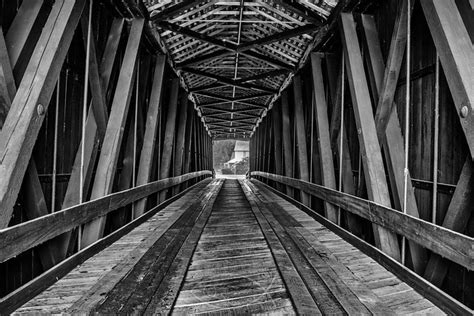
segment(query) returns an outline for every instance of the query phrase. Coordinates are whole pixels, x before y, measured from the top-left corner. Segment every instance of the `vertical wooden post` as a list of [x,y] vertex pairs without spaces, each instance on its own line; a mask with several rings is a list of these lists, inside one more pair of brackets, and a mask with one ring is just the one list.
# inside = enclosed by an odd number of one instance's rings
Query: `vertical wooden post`
[[[189,173],[191,169],[192,151],[193,128],[194,126],[194,115],[195,115],[193,106],[191,106],[188,101],[188,106],[186,110],[188,112],[187,116],[188,116],[186,125],[185,146],[185,154],[184,165],[183,169],[185,174]],[[188,186],[188,182],[187,182],[182,185],[182,189],[186,189]]]
[[[178,128],[176,138],[176,145],[173,176],[178,176],[182,174],[183,170],[183,164],[185,153],[185,130],[187,121],[188,107],[188,98],[187,94],[184,90],[181,98],[180,111],[181,115],[178,118]],[[178,185],[173,188],[173,194],[177,194],[179,192],[180,186]]]
[[[328,115],[324,84],[323,80],[321,62],[321,55],[317,53],[311,53],[311,59],[315,108],[315,115],[320,157],[320,162],[322,178],[322,185],[336,190],[336,181],[334,168],[334,164],[331,147],[329,132],[329,126]],[[324,205],[325,209],[325,216],[332,222],[337,223],[338,219],[338,209],[331,204],[325,201]]]
[[198,136],[199,120],[197,115],[194,116],[193,135],[193,171],[197,171],[199,170],[198,163]]
[[[282,130],[281,130],[283,141],[284,161],[285,173],[284,175],[288,177],[293,177],[293,161],[292,150],[293,152],[291,137],[291,132],[289,110],[288,99],[288,95],[286,91],[283,91],[281,98],[281,105],[282,113],[281,117],[282,121]],[[293,187],[287,186],[286,192],[288,196],[294,197],[294,192]]]
[[[346,65],[356,121],[359,137],[365,176],[369,197],[372,200],[383,205],[390,206],[391,204],[380,147],[378,142],[374,119],[372,113],[372,104],[367,83],[360,49],[353,16],[344,12],[341,16],[341,34],[343,42],[344,52],[347,61]],[[373,224],[376,246],[396,260],[400,261],[400,251],[397,236],[388,230]]]
[[267,123],[267,118],[265,117],[262,121],[262,123],[260,129],[260,141],[261,159],[260,170],[264,172],[266,172],[266,163],[267,165],[266,158],[266,145],[267,141],[266,137]]
[[[126,121],[135,75],[136,64],[144,23],[144,19],[137,19],[132,21],[132,25],[123,62],[112,105],[112,108],[98,164],[95,178],[91,194],[91,199],[95,199],[111,193],[121,144],[123,136],[123,129]],[[105,217],[101,217],[85,225],[81,245],[86,247],[102,237],[105,225]]]
[[[302,92],[301,79],[299,76],[295,76],[293,80],[294,100],[294,118],[296,130],[296,141],[298,153],[299,179],[306,181],[309,181],[309,170],[307,149],[307,145],[305,129],[304,114],[304,109],[303,105]],[[301,199],[303,204],[310,206],[310,199],[308,194],[304,192],[301,192]]]
[[[152,172],[154,151],[156,142],[157,132],[159,125],[159,115],[160,105],[163,88],[163,79],[166,62],[166,57],[162,55],[157,56],[154,72],[152,89],[149,101],[148,112],[147,112],[145,133],[140,158],[136,182],[137,186],[139,186],[150,182]],[[145,211],[147,199],[139,200],[135,205],[133,218],[136,218],[142,215]]]
[[[275,174],[282,175],[284,174],[283,171],[282,153],[283,153],[282,139],[281,108],[281,100],[275,104],[272,110],[273,130],[274,148],[275,170]],[[276,183],[277,190],[282,190],[282,186],[280,183]]]
[[[173,148],[174,141],[176,129],[176,121],[178,101],[179,89],[179,79],[173,79],[170,99],[167,110],[167,115],[165,131],[164,139],[162,148],[162,152],[160,168],[160,179],[164,179],[168,178],[171,174],[171,164]],[[166,191],[162,191],[159,196],[159,203],[163,202],[166,198]]]
[[282,137],[281,130],[282,132],[281,115],[281,102],[275,104],[273,108],[272,113],[274,141],[274,149],[275,169],[275,173],[279,175],[283,175],[282,164]]

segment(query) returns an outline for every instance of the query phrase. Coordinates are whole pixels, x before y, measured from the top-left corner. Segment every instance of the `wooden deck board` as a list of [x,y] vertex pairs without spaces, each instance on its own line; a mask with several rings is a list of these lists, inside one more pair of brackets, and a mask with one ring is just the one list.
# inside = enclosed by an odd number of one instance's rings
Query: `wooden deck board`
[[226,180],[221,189],[215,181],[201,184],[106,249],[83,263],[42,293],[19,309],[17,313],[114,313],[183,314],[249,314],[274,315],[304,313],[313,314],[373,314],[380,315],[399,314],[444,314],[441,310],[376,262],[298,209],[263,186],[246,180],[241,182]]

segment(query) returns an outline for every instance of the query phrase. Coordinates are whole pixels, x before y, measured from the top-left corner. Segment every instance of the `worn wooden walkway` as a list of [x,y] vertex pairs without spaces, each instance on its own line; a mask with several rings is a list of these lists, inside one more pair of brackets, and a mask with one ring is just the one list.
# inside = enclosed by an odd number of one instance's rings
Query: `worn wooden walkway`
[[279,314],[424,314],[444,314],[441,310],[370,258],[346,242],[288,202],[279,197],[255,181],[215,180],[204,182],[108,248],[89,259],[45,291],[19,309],[16,313],[91,313],[172,313],[176,314],[201,313],[237,314],[250,313]]

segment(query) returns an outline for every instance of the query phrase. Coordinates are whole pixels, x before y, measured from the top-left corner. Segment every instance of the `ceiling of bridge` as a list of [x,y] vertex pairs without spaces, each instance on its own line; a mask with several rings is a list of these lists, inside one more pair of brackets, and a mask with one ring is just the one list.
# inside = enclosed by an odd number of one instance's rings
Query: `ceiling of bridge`
[[146,4],[160,44],[170,58],[171,63],[181,78],[202,117],[210,133],[215,139],[224,138],[249,138],[259,121],[291,80],[294,73],[302,66],[313,47],[315,34],[325,23],[338,0],[216,0],[194,1],[146,0]]

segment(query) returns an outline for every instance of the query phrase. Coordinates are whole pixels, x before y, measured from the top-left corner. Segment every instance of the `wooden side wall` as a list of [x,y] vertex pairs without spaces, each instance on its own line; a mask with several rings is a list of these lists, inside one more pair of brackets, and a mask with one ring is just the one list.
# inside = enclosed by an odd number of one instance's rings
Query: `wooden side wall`
[[[411,82],[410,105],[409,156],[409,168],[420,218],[432,222],[432,216],[435,116],[435,85],[436,49],[420,3],[415,1],[412,16],[411,39]],[[437,210],[436,225],[442,225],[466,159],[469,155],[469,149],[448,84],[441,64],[439,82],[439,124]],[[274,161],[275,157],[274,146],[266,156],[262,143],[256,141],[268,132],[275,133],[271,126],[275,114],[280,115],[282,108],[282,100],[277,101],[257,129],[251,140],[251,152],[252,170],[284,175],[299,178],[298,152],[295,131],[293,82],[285,91],[289,104],[289,115],[290,123],[287,129],[283,126],[281,138],[290,133],[291,148],[286,149],[293,158],[293,176],[285,173],[285,159],[282,155],[283,165],[279,171],[275,164],[265,165],[264,160]],[[368,53],[367,46],[363,43],[361,13],[374,16],[382,50],[383,58],[387,59],[397,13],[403,2],[399,0],[377,2],[362,9],[357,8],[353,13],[356,22],[363,58]],[[315,130],[315,124],[313,97],[311,62],[310,62],[297,74],[302,82],[305,130],[310,164],[318,161],[312,169],[312,183],[322,184],[322,177],[319,162],[320,156],[318,145],[319,138]],[[348,138],[353,182],[355,186],[355,195],[367,199],[368,195],[364,174],[357,128],[348,80],[346,79],[344,96],[344,128]],[[472,308],[474,304],[474,272],[448,261],[448,273],[441,286],[442,290]],[[336,100],[332,99],[329,83],[330,77],[338,77],[337,71],[327,72],[326,64],[330,61],[337,63],[336,69],[340,71],[343,46],[339,30],[335,30],[331,38],[319,52],[323,54],[323,75],[330,122]],[[394,100],[395,101],[403,136],[405,123],[406,63],[404,56]],[[370,222],[357,217],[358,230],[354,233],[374,245],[374,236]],[[332,146],[336,181],[339,182],[339,161],[337,150],[340,143],[336,142],[337,147]],[[474,237],[474,215],[464,219],[468,224],[463,234]],[[324,215],[323,202],[313,199],[311,208]],[[347,218],[342,213],[340,225],[349,230]],[[410,253],[408,250],[406,262],[408,267],[412,268]],[[393,193],[390,189],[392,207],[395,209]],[[460,0],[455,3],[462,9],[464,0]],[[376,103],[371,90],[374,115]],[[280,190],[285,188],[278,184],[270,183]],[[385,163],[386,178],[388,182],[388,169]],[[365,71],[368,72],[367,61],[364,61]],[[427,259],[432,254],[428,250]],[[300,199],[299,192],[295,196]]]
[[[48,212],[61,211],[76,154],[80,149],[85,78],[85,46],[80,22],[75,31],[65,60],[61,68],[58,83],[52,95],[50,103],[34,147],[32,157],[35,161]],[[113,185],[113,193],[122,190],[124,171],[132,158],[135,166],[134,175],[138,173],[141,149],[144,141],[145,125],[153,84],[153,71],[157,62],[157,56],[160,52],[147,36],[142,35],[135,75],[126,122]],[[193,121],[195,130],[191,133],[185,133],[189,144],[182,152],[173,148],[168,153],[172,153],[170,170],[174,170],[175,164],[174,155],[183,154],[181,173],[197,171],[209,169],[211,156],[204,147],[210,140],[191,102],[185,97],[186,91],[180,87],[177,105],[170,103],[172,83],[178,79],[166,62],[159,113],[159,123],[152,161],[153,163],[151,181],[159,180],[159,162],[163,152],[167,113],[173,105],[178,107],[178,114],[188,110],[188,122]],[[124,56],[132,20],[129,16],[122,16],[120,8],[113,8],[109,1],[94,1],[93,14],[91,24],[99,62],[104,51],[113,19],[126,17],[119,44],[112,72],[109,88],[106,92],[107,107],[110,114],[114,94]],[[11,292],[40,274],[44,271],[39,254],[44,249],[40,246],[0,264],[0,297]],[[19,1],[1,1],[0,14],[0,25],[5,36],[23,1]],[[105,234],[108,234],[131,220],[132,206],[110,213],[106,221]],[[26,215],[27,200],[31,198],[22,187],[19,194],[9,226],[18,224],[30,219]],[[134,140],[135,114],[137,112],[137,125],[135,159],[127,151],[127,141]],[[45,23],[53,3],[47,0],[43,5],[43,18],[38,23]],[[30,55],[40,35],[40,31],[35,37],[31,37],[28,42]],[[156,205],[158,196],[148,198],[147,210]],[[53,171],[54,148],[57,141],[56,176]],[[168,190],[166,197],[170,197],[180,191]],[[90,196],[92,184],[85,193],[87,201]],[[91,90],[89,85],[88,101],[87,105],[91,104]],[[77,252],[77,247],[74,243],[69,253]],[[53,176],[56,180],[55,193],[53,197]],[[25,58],[18,63],[28,63],[29,59]],[[175,129],[176,134],[180,124],[178,119]],[[171,146],[176,147],[176,136]],[[55,139],[55,127],[57,127],[57,139]],[[180,186],[183,190],[190,184]],[[53,198],[55,206],[52,210]],[[197,132],[200,138],[196,137]],[[57,125],[55,121],[57,115]]]

